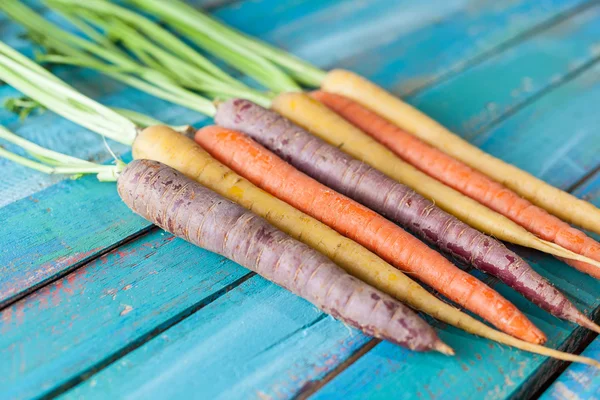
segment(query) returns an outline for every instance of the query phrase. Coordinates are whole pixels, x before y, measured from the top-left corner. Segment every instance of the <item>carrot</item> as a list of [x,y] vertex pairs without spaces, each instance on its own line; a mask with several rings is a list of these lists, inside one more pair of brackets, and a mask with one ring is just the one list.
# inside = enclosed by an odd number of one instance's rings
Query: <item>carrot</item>
[[600,209],[591,204],[553,186],[514,166],[494,157],[469,143],[418,110],[374,84],[351,72],[342,70],[333,70],[328,73],[322,82],[321,88],[325,91],[343,95],[375,111],[383,117],[433,146],[504,185],[550,213],[569,223],[600,234]]
[[538,250],[560,257],[586,262],[600,268],[600,262],[591,259],[539,238],[512,221],[423,173],[400,159],[392,152],[316,100],[302,93],[282,93],[274,99],[272,105],[273,109],[327,142],[340,148],[354,157],[380,170],[390,177],[410,187],[421,195],[434,201],[436,205],[478,230],[502,240]]
[[[279,227],[293,227],[294,237],[317,237],[319,241],[319,248],[324,253],[333,255],[342,266],[346,261],[350,271],[357,277],[365,276],[366,281],[372,280],[377,285],[400,299],[404,298],[410,305],[443,321],[471,333],[523,350],[567,361],[579,362],[600,367],[595,360],[562,352],[525,342],[491,328],[438,299],[401,273],[375,255],[354,242],[343,237],[324,225],[254,186],[212,158],[193,141],[164,126],[155,126],[142,131],[136,140],[137,152],[150,151],[157,157],[165,159],[188,168],[185,174],[198,173],[221,191],[240,199],[244,207],[259,210],[268,210],[265,215]],[[4,139],[20,146],[28,152],[50,162],[52,166],[58,165],[86,167],[80,170],[70,170],[63,173],[101,173],[107,179],[107,167],[110,167],[112,180],[116,180],[123,166],[109,166],[95,164],[40,147],[5,130]],[[44,173],[59,173],[55,168],[20,156],[0,148],[0,156]],[[214,172],[226,170],[227,174],[218,175],[221,179],[217,179],[198,165],[204,165]],[[151,139],[159,139],[161,143],[168,142],[168,146],[155,145]],[[190,160],[183,160],[179,155],[185,152],[190,156]],[[190,161],[198,155],[197,162]],[[204,164],[206,158],[213,161]],[[92,171],[92,166],[98,170]],[[268,204],[262,205],[263,200]]]
[[506,332],[533,343],[543,343],[546,337],[513,305],[493,290],[475,278],[456,267],[442,256],[394,224],[371,210],[332,190],[305,175],[241,133],[219,127],[207,127],[198,131],[195,140],[217,159],[258,186],[300,210],[328,225],[340,233],[371,250],[402,271],[409,272],[416,278],[433,287],[450,299],[481,316]]
[[368,334],[417,351],[437,350],[445,354],[452,354],[452,350],[440,340],[434,330],[411,310],[394,299],[349,275],[322,254],[284,234],[259,217],[236,204],[227,200],[171,168],[156,161],[135,160],[125,168],[118,180],[117,187],[122,200],[136,213],[175,235],[199,246],[228,258],[302,297],[332,316]]
[[359,202],[407,229],[420,238],[439,248],[458,260],[499,278],[505,283],[545,310],[560,318],[575,322],[599,332],[599,327],[582,314],[569,300],[540,275],[535,272],[525,261],[498,241],[479,232],[437,207],[431,202],[377,170],[319,139],[275,112],[246,100],[234,99],[219,104],[215,120],[219,125],[242,132],[266,147],[301,171],[329,187]]
[[[313,93],[312,96],[339,114],[354,125],[380,142],[396,154],[422,171],[507,217],[543,239],[557,244],[567,249],[600,262],[600,244],[593,239],[541,208],[536,206],[501,184],[412,135],[360,104],[346,97],[328,92],[319,91]],[[562,259],[579,270],[600,279],[600,271],[587,263],[573,260]]]

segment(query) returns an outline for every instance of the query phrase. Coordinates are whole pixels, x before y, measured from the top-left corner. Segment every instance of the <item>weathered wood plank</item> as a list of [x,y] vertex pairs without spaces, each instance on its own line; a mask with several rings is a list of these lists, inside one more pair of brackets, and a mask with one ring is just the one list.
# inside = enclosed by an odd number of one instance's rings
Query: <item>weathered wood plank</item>
[[228,287],[248,275],[248,271],[221,257],[191,245],[159,230],[115,250],[3,310],[0,315],[0,399],[20,399],[37,397],[119,355],[121,351],[159,330],[169,326],[210,301]]
[[[600,97],[600,63],[597,63],[572,81],[559,87],[549,94],[537,100],[534,104],[519,111],[516,117],[509,117],[496,127],[488,130],[476,138],[473,142],[488,152],[520,167],[543,179],[563,188],[568,187],[600,164],[600,142],[596,128],[600,122],[600,116],[596,111],[595,105]],[[532,156],[532,150],[540,157]]]
[[388,44],[340,61],[339,66],[350,69],[369,77],[377,83],[385,86],[399,95],[406,95],[432,85],[442,77],[457,73],[491,54],[498,52],[526,35],[571,13],[590,3],[585,1],[542,0],[534,3],[526,1],[486,2],[470,2],[467,7],[433,25],[404,34]]
[[[435,116],[437,120],[449,128],[472,140],[486,127],[500,116],[523,104],[561,80],[567,77],[576,69],[600,58],[600,5],[596,5],[572,17],[565,20],[503,52],[431,88],[410,97],[410,102],[428,114]],[[457,103],[460,103],[461,115],[459,116],[454,112]]]
[[[308,379],[320,377],[329,370],[330,366],[345,358],[365,342],[367,338],[324,315],[304,301],[256,276],[251,279],[119,361],[60,398],[69,399],[89,399],[121,396],[136,399],[169,398],[208,398],[213,399],[262,398],[291,398]],[[198,374],[187,371],[203,371]]]
[[[540,396],[540,400],[590,400],[600,398],[600,372],[596,369],[580,365],[571,365],[552,385],[545,393]],[[600,339],[596,339],[582,354],[596,359],[600,359]]]
[[[216,12],[216,16],[246,33],[263,39],[321,66],[330,66],[341,60],[361,53],[371,48],[377,48],[420,29],[426,29],[441,20],[452,18],[455,13],[475,2],[468,0],[437,0],[426,2],[416,2],[412,0],[362,1],[343,1],[333,0],[284,2],[262,1],[246,2],[231,8],[226,7]],[[553,9],[553,13],[562,12],[564,5]]]
[[[0,249],[0,306],[34,289],[48,280],[67,272],[130,236],[137,235],[140,231],[151,227],[148,222],[132,214],[120,199],[113,183],[98,184],[95,178],[88,177],[80,180],[62,182],[28,198],[0,209],[0,219],[4,225],[11,228],[0,230],[0,242],[8,244]],[[27,249],[26,253],[19,249]]]

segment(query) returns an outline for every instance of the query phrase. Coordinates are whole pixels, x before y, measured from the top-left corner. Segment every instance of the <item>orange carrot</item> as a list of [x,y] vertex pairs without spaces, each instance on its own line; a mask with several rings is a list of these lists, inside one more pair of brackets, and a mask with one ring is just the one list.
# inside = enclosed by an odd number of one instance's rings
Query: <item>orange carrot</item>
[[[507,217],[543,239],[557,244],[567,249],[600,262],[600,243],[543,209],[533,204],[501,184],[412,135],[360,104],[344,96],[318,90],[311,95],[317,99],[357,127],[377,140],[403,159],[429,175]],[[600,271],[596,267],[581,261],[562,259],[570,265],[596,278],[600,278]]]
[[242,133],[215,126],[200,129],[195,136],[196,141],[217,159],[258,186],[326,224],[346,236],[373,251],[399,269],[408,272],[455,302],[479,315],[507,333],[533,343],[545,342],[545,335],[512,304],[495,291],[467,273],[459,269],[442,256],[396,225],[373,211],[323,185],[299,171]]

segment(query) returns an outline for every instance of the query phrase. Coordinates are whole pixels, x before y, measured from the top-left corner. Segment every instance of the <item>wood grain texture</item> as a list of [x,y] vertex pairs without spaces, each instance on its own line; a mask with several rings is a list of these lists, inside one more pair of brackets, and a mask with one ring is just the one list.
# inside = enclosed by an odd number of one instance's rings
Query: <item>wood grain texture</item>
[[134,343],[177,321],[202,305],[211,301],[213,296],[248,274],[248,271],[222,257],[191,245],[159,230],[116,249],[5,309],[0,314],[0,399],[24,399],[39,396],[90,370]]
[[545,0],[533,2],[516,0],[500,2],[477,1],[469,2],[468,6],[434,24],[401,35],[386,45],[362,52],[341,62],[337,65],[358,72],[399,95],[407,95],[423,89],[450,75],[455,74],[521,40],[524,35],[528,35],[590,4],[586,1]]
[[[562,80],[579,67],[587,65],[600,57],[600,5],[596,5],[535,35],[444,82],[411,97],[409,102],[429,114],[435,115],[437,120],[450,129],[472,140],[487,126],[501,116],[535,96],[543,90]],[[461,113],[459,117],[454,111],[457,103],[460,103]]]
[[141,231],[151,226],[148,222],[130,212],[120,199],[113,183],[98,184],[93,176],[75,181],[64,181],[30,197],[0,209],[0,219],[8,229],[0,229],[0,242],[12,244],[0,249],[0,306],[38,287],[47,281],[74,268],[128,237],[136,235]]
[[[62,397],[66,399],[88,399],[123,396],[138,399],[202,397],[212,399],[255,398],[290,398],[310,379],[322,377],[333,364],[346,357],[366,342],[367,338],[326,316],[308,303],[259,277],[254,277],[184,321],[120,360]],[[190,374],[185,371],[204,371],[198,374]]]
[[[436,0],[425,2],[416,2],[412,0],[363,1],[313,0],[279,2],[270,0],[244,2],[232,8],[226,7],[215,12],[215,16],[248,34],[259,37],[275,45],[323,67],[335,65],[340,61],[371,49],[378,49],[382,46],[420,29],[426,29],[441,20],[452,18],[455,13],[474,2],[467,0]],[[554,8],[553,12],[560,11]]]
[[[246,276],[243,269],[228,262],[220,266],[201,251],[176,240],[163,245],[155,232],[121,247],[135,253],[123,258],[114,251],[9,307],[0,319],[3,331],[0,361],[1,387],[11,387],[11,393],[28,398],[69,385],[107,367],[64,396],[68,398],[102,397],[103,391],[123,397],[158,398],[163,394],[186,395],[216,394],[209,386],[228,389],[226,398],[266,397],[289,398],[310,382],[324,376],[369,340],[318,313],[305,302],[255,276],[223,297],[226,286]],[[369,19],[345,13],[346,19],[360,25],[389,17],[380,1],[373,11],[364,12],[364,2],[303,1],[281,2],[263,0],[220,9],[217,14],[247,32],[257,32],[272,41],[286,37],[281,43],[294,51],[315,52],[315,57],[324,57],[343,47],[356,47],[357,55],[388,42],[381,30],[356,27],[354,46],[350,46],[339,33],[352,28],[341,21],[336,25],[334,10],[344,11],[350,2]],[[382,344],[366,355],[393,367],[425,385],[431,367],[450,371],[436,382],[466,389],[474,381],[493,397],[495,386],[508,386],[501,394],[516,393],[531,371],[519,370],[528,355],[472,338],[441,326],[443,336],[461,349],[458,360],[413,354]],[[508,127],[497,126],[492,134],[477,139],[492,152],[497,146],[486,141],[504,135],[513,143],[496,154],[509,157],[522,144],[528,152],[518,160],[532,167],[553,156],[570,131],[564,128],[587,129],[593,118],[592,102],[598,99],[596,78],[586,75],[569,86],[571,96],[560,102],[556,99],[537,109],[529,107],[503,122]],[[487,15],[490,30],[473,37],[462,33],[464,52],[435,65],[436,71],[452,70],[466,53],[474,57],[580,2],[544,1],[539,13],[532,10],[515,14],[510,7],[527,7],[524,2],[513,2],[499,10],[489,1],[462,11],[449,11],[460,2],[448,2],[446,23],[460,32],[466,25],[459,15]],[[59,258],[91,250],[85,221],[95,218],[93,210],[83,207],[66,208],[59,220],[38,212],[35,222],[60,232],[53,255],[60,263],[38,282],[77,265],[76,260],[61,263]],[[596,308],[599,285],[556,261],[533,252],[524,252],[538,270],[559,284],[584,309]],[[110,86],[92,74],[82,73],[81,88],[108,101],[123,101],[177,123],[188,117],[179,108],[141,99],[137,93]],[[496,286],[552,335],[553,344],[563,342],[573,327],[544,314],[503,286]],[[419,33],[443,46],[451,41],[450,30],[440,30],[431,23],[439,12],[419,9],[430,14],[418,16],[422,21],[401,32],[403,37]],[[394,386],[398,374],[372,367],[350,383],[384,374],[382,384],[388,394],[409,393],[409,387]],[[559,164],[550,168],[561,173],[547,175],[550,181],[569,184],[583,176],[595,162],[593,157],[563,174]],[[37,228],[32,221],[29,230],[21,230],[11,257],[27,257],[29,246],[36,245]],[[26,199],[16,204],[23,221],[31,210],[43,210],[55,193],[35,197],[40,203],[28,204]],[[578,161],[594,143],[587,132],[568,154],[570,159]],[[122,233],[100,235],[100,249],[136,230],[124,222],[118,226]],[[560,138],[538,153],[539,141],[527,139],[538,134],[543,122],[548,139],[556,135]],[[324,397],[344,389],[348,382],[335,380],[318,395]],[[107,188],[104,197],[93,206],[106,211],[115,205]],[[568,106],[582,95],[590,102],[583,119],[576,106]],[[377,395],[377,383],[360,386],[355,395]],[[123,217],[123,213],[102,221],[94,228],[96,233]],[[494,372],[472,367],[499,363],[504,370]],[[388,51],[379,58],[365,58],[375,64],[395,58]],[[410,61],[422,66],[432,54],[422,53]],[[572,110],[559,123],[554,106]],[[48,119],[32,132],[43,140],[41,129],[57,119]],[[389,68],[389,76],[404,71],[405,67]],[[310,37],[324,25],[328,34]],[[260,32],[270,25],[264,21],[274,21],[274,31]],[[40,264],[31,256],[28,272]],[[491,10],[498,10],[498,23],[494,25]],[[197,311],[190,317],[173,326],[191,310]],[[157,246],[156,253],[144,250],[144,245]],[[70,187],[82,181],[66,181],[61,184]],[[54,304],[55,298],[63,300],[47,310],[44,304]],[[459,117],[462,104],[456,103],[454,110]],[[325,43],[312,48],[310,44],[321,40]],[[516,29],[504,35],[507,25]],[[106,294],[102,297],[103,290],[120,289]],[[232,274],[225,279],[213,274]],[[294,27],[294,20],[307,19]],[[460,84],[451,89],[460,94]],[[20,222],[16,216],[9,228]],[[159,267],[159,274],[152,274],[153,268]],[[511,356],[521,363],[510,363]],[[420,392],[427,398],[427,387]],[[423,103],[435,110],[434,104]],[[473,389],[466,393],[477,396]]]

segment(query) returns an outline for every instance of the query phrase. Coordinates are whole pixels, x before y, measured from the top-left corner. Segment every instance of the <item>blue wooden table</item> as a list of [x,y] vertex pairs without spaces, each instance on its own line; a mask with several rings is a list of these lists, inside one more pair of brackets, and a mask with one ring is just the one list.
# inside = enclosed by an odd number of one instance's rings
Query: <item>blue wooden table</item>
[[[457,350],[457,357],[415,353],[370,339],[319,312],[311,305],[231,262],[178,240],[135,216],[120,202],[113,184],[96,182],[93,177],[76,180],[51,178],[0,159],[0,399],[58,398],[201,399],[357,398],[490,399],[540,395],[548,399],[600,398],[600,373],[582,365],[567,365],[485,341],[433,321],[443,339]],[[416,1],[412,0],[194,0],[196,4],[243,31],[270,41],[323,67],[339,66],[357,71],[393,91],[482,148],[566,190],[600,205],[600,2],[579,0],[493,1],[467,0]],[[0,111],[0,122],[21,135],[53,149],[102,162],[111,159],[99,137],[48,112],[22,121],[6,111]],[[170,123],[209,123],[196,113],[159,101],[88,71],[56,67],[55,72],[87,94],[107,104],[137,109]],[[549,345],[600,359],[600,341],[586,331],[548,315],[495,280],[478,275],[521,308],[549,336]],[[557,284],[580,307],[592,315],[600,306],[600,283],[541,253],[517,249],[537,270]],[[0,15],[0,39],[31,55],[32,50],[20,28]],[[19,94],[7,85],[0,86],[0,100]],[[128,158],[127,148],[110,142],[111,147]]]

